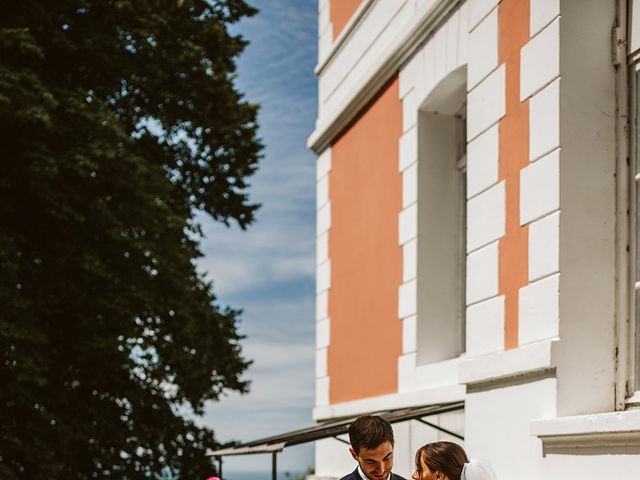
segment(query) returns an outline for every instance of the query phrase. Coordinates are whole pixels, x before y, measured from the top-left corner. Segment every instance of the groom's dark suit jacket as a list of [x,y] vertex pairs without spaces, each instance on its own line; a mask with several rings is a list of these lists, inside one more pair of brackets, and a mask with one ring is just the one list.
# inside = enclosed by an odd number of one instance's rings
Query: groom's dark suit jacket
[[[353,472],[341,478],[341,480],[362,480],[358,472],[358,471],[357,467]],[[393,473],[391,473],[390,478],[389,480],[406,480],[405,478],[400,476]]]

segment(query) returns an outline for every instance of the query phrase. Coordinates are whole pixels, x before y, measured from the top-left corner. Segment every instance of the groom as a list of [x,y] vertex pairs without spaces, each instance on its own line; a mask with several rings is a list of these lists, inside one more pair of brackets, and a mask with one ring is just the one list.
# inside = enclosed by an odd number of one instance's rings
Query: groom
[[352,456],[359,464],[355,471],[345,476],[340,480],[407,480],[402,477],[392,473],[394,442],[393,431],[389,422],[381,417],[372,415],[366,415],[357,418],[350,426],[348,431],[351,446],[349,450]]

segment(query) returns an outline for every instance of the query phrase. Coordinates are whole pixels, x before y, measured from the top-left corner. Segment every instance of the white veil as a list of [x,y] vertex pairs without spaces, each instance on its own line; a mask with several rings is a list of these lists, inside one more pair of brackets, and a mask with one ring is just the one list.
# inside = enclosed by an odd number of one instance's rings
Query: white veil
[[464,464],[461,476],[461,480],[498,480],[489,462],[479,459],[471,459],[469,462]]

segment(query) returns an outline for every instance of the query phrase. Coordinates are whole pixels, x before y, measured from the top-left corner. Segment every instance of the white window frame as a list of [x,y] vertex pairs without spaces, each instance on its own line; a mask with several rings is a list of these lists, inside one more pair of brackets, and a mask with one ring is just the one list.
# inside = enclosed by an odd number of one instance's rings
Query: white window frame
[[[618,258],[618,271],[617,286],[618,290],[617,325],[618,344],[616,352],[617,363],[616,408],[620,410],[640,407],[640,301],[640,270],[637,265],[640,260],[640,240],[638,229],[640,225],[638,204],[640,197],[640,90],[640,17],[640,0],[620,0],[618,7],[620,28],[614,30],[614,56],[620,42],[624,47],[625,54],[619,62],[617,74],[617,128],[618,132],[617,161],[617,177],[618,197],[617,202]],[[638,10],[634,16],[634,2]]]

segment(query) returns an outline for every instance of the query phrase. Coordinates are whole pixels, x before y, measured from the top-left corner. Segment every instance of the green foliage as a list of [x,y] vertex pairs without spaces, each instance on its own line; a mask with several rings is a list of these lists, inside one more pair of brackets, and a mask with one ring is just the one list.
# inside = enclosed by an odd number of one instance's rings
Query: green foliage
[[256,136],[256,106],[246,102],[234,87],[235,61],[246,42],[228,32],[228,25],[256,12],[241,0],[26,0],[3,3],[0,21],[0,136],[2,148],[0,191],[0,479],[202,478],[215,472],[203,454],[207,447],[216,447],[213,432],[183,418],[179,412],[201,414],[205,400],[216,400],[225,389],[246,392],[248,384],[240,378],[249,363],[242,357],[237,330],[238,312],[216,305],[211,285],[196,271],[200,233],[195,216],[200,210],[227,224],[235,220],[243,229],[252,222],[256,205],[249,203],[246,179],[254,173],[262,146]]

